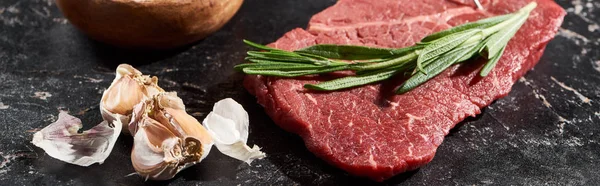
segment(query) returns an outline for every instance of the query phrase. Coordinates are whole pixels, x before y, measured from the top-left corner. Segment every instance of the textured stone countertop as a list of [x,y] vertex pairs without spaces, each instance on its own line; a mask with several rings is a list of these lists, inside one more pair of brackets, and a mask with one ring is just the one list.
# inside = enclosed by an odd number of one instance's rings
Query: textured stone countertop
[[[300,138],[277,127],[241,85],[243,75],[233,71],[233,66],[241,62],[247,49],[240,40],[248,39],[261,43],[272,42],[291,29],[305,26],[312,15],[333,4],[333,0],[247,0],[239,12],[223,29],[190,47],[171,51],[147,53],[121,50],[92,41],[67,22],[51,0],[1,0],[0,8],[0,185],[141,185],[145,184],[198,185],[373,185],[381,184],[400,185],[486,185],[490,184],[531,185],[594,185],[600,183],[600,71],[600,0],[561,0],[557,2],[569,12],[559,33],[548,46],[539,64],[515,84],[511,93],[483,110],[478,117],[468,119],[457,126],[446,138],[433,161],[420,169],[399,175],[383,183],[377,183],[351,176],[317,158],[306,150]],[[130,162],[131,136],[121,136],[112,153],[104,164],[80,167],[64,163],[50,157],[30,143],[33,133],[57,119],[59,110],[66,110],[82,119],[87,129],[101,121],[97,104],[104,89],[108,87],[114,76],[114,69],[120,63],[132,63],[144,73],[159,76],[162,87],[168,90],[177,91],[187,105],[187,111],[200,120],[211,110],[213,103],[223,98],[232,97],[243,105],[250,114],[251,127],[249,143],[260,145],[269,157],[257,161],[250,166],[213,151],[205,161],[182,172],[173,180],[160,182],[147,181],[137,176],[127,176],[134,171]]]

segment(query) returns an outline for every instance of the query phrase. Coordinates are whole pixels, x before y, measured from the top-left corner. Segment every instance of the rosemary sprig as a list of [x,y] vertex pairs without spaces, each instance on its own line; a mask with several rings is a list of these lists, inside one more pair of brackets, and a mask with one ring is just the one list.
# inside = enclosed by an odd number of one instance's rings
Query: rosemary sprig
[[398,95],[409,91],[436,76],[454,64],[464,62],[477,57],[485,57],[488,61],[480,71],[480,76],[485,77],[495,67],[502,55],[509,41],[528,18],[531,11],[538,5],[534,1],[514,13],[484,19],[474,22],[465,24],[432,34],[424,38],[414,46],[396,49],[346,45],[316,45],[291,52],[273,48],[244,40],[246,44],[261,51],[249,51],[246,60],[251,63],[238,64],[235,68],[247,74],[286,77],[292,77],[328,73],[338,71],[354,71],[357,75],[344,77],[316,84],[306,84],[304,88],[323,91],[331,91],[364,85],[385,80],[390,78],[397,74],[410,75],[408,79],[395,90]]

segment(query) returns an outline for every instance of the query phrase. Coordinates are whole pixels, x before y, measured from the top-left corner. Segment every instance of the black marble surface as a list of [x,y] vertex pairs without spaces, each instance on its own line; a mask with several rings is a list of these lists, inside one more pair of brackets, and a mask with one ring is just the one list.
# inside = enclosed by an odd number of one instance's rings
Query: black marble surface
[[[157,184],[188,185],[373,185],[381,184],[404,185],[595,185],[600,183],[600,52],[600,0],[564,0],[558,1],[568,12],[563,27],[556,38],[548,46],[539,64],[515,85],[511,93],[483,110],[479,116],[465,120],[447,136],[432,162],[418,170],[401,174],[383,183],[375,183],[366,179],[353,177],[317,158],[306,150],[300,138],[277,127],[256,102],[241,86],[242,75],[234,72],[231,68],[241,61],[247,48],[241,43],[242,38],[264,43],[272,42],[291,29],[305,26],[312,15],[333,4],[334,0],[247,0],[239,12],[223,29],[190,47],[164,52],[136,52],[120,50],[90,40],[66,21],[51,0],[1,0],[0,6],[0,185],[153,185]],[[175,179],[161,182],[148,181],[136,176],[126,176],[133,172],[129,156],[133,140],[128,136],[121,136],[109,158],[101,165],[82,167],[67,164],[52,158],[30,143],[33,132],[56,120],[59,110],[67,110],[83,119],[85,127],[89,128],[101,120],[96,106],[104,89],[108,87],[114,76],[114,69],[120,63],[132,63],[144,73],[159,76],[161,86],[167,90],[177,91],[187,105],[188,112],[200,120],[209,112],[214,102],[223,98],[232,97],[243,105],[250,113],[251,129],[249,143],[260,145],[269,157],[256,161],[250,166],[213,151],[205,161],[180,173]]]

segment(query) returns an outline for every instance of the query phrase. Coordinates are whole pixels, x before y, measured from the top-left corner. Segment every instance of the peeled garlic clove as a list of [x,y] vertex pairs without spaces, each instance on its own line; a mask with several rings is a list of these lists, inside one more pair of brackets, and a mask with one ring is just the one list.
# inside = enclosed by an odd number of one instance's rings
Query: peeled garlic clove
[[63,161],[69,163],[82,166],[88,166],[95,163],[103,163],[110,153],[122,129],[120,123],[116,124],[114,128],[110,127],[106,120],[90,129],[81,133],[77,133],[82,126],[81,120],[70,115],[64,111],[60,111],[58,120],[41,130],[35,133],[32,142],[35,145],[43,149],[46,153],[52,157]]
[[248,127],[249,123],[248,119],[248,115],[241,105],[236,102],[231,98],[227,98],[220,101],[215,104],[211,113],[204,119],[203,124],[209,132],[214,140],[215,145],[219,151],[226,155],[245,162],[249,164],[254,160],[266,157],[264,153],[260,151],[260,147],[255,145],[251,148],[246,145],[248,134]]
[[123,115],[127,115],[131,113],[131,108],[144,98],[143,88],[136,80],[129,76],[122,76],[122,78],[116,80],[114,84],[107,89],[102,101],[103,106],[110,112],[119,114]]
[[188,136],[194,137],[202,141],[212,145],[212,140],[211,136],[207,130],[200,123],[200,122],[193,117],[186,113],[185,110],[180,110],[169,108],[165,108],[166,111],[171,115],[174,120],[173,122],[175,123],[179,123],[180,125],[179,126],[183,132],[184,133]]
[[[134,145],[131,156],[133,165],[136,171],[147,179],[163,180],[172,178],[180,169],[177,165],[179,162],[176,156],[181,154],[182,150],[182,140],[171,132],[161,124],[149,118],[145,118],[140,125],[138,131],[134,136]],[[187,158],[191,161],[197,161],[199,158]],[[186,164],[182,162],[181,165]]]
[[142,102],[135,106],[129,128],[134,137],[134,148],[132,151],[132,162],[136,171],[146,179],[161,180],[169,179],[175,176],[178,172],[199,162],[206,157],[212,146],[212,139],[204,127],[194,118],[185,112],[183,102],[173,93],[159,93],[152,98]]
[[123,124],[128,124],[134,106],[143,100],[151,97],[161,92],[165,91],[157,85],[157,78],[144,75],[139,71],[131,66],[126,64],[122,64],[117,67],[115,78],[108,89],[104,91],[100,104],[100,108],[103,118],[111,123],[116,120]]

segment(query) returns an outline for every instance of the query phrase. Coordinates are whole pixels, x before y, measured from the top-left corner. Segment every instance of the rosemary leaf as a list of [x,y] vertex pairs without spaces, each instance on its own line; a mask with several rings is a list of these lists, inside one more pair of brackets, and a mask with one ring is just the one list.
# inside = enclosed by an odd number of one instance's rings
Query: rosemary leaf
[[296,52],[297,54],[301,56],[308,57],[316,59],[326,60],[330,60],[331,59],[322,56],[311,54],[310,53]]
[[352,69],[352,70],[363,71],[374,70],[386,68],[392,66],[398,65],[403,63],[407,63],[415,60],[418,56],[416,53],[412,52],[400,57],[391,59],[391,60],[374,63],[366,65],[354,65],[357,67]]
[[402,84],[396,91],[397,94],[402,94],[408,91],[413,89],[432,78],[436,76],[443,71],[455,63],[464,56],[471,52],[475,51],[477,45],[472,45],[458,48],[447,53],[439,58],[433,63],[426,66],[424,70],[428,73],[420,73],[418,72],[411,77]]
[[487,58],[490,59],[496,57],[499,53],[501,56],[501,51],[508,42],[516,33],[521,26],[527,20],[528,14],[524,15],[521,15],[517,21],[513,24],[509,25],[509,26],[502,29],[496,33],[492,35],[486,43],[485,46],[485,50],[487,50]]
[[427,61],[437,58],[441,55],[457,47],[477,33],[480,32],[480,29],[474,29],[472,30],[468,30],[457,33],[451,34],[445,37],[439,39],[429,44],[422,49],[417,60],[417,66],[420,72],[427,73],[423,68],[422,62]]
[[[253,63],[283,63],[292,64],[296,64],[298,63],[283,62],[271,60],[267,60],[253,57],[246,57],[245,60]],[[303,62],[302,64],[304,64]]]
[[272,54],[286,56],[295,57],[303,57],[303,56],[296,53],[291,52],[287,51],[284,51],[275,50],[267,52]]
[[386,71],[381,71],[373,73],[360,75],[356,76],[349,76],[320,83],[316,84],[305,84],[304,87],[308,89],[324,91],[330,91],[344,89],[368,84],[384,80],[394,76],[394,74],[398,72],[397,70],[384,70]]
[[268,62],[264,63],[246,63],[237,65],[233,68],[236,70],[241,70],[245,68],[259,69],[270,70],[276,70],[278,69],[283,71],[288,70],[305,70],[323,68],[322,66],[313,65],[309,64],[294,64],[279,62]]
[[332,59],[353,60],[361,60],[383,58],[392,55],[394,49],[379,48],[375,48],[362,46],[344,45],[339,45],[322,44],[304,48],[294,52],[306,54],[311,54],[328,58]]
[[272,51],[282,51],[282,50],[274,48],[259,44],[252,42],[248,40],[243,40],[244,43],[255,48],[263,50]]
[[[405,72],[409,70],[411,70],[415,68],[415,64],[413,60],[413,63],[402,63],[386,68],[389,69],[395,69],[399,71],[400,72]],[[376,69],[374,70],[362,70],[356,71],[356,74],[359,75],[368,74],[378,72],[382,70],[380,69]]]
[[280,77],[295,77],[309,75],[328,73],[343,70],[347,68],[346,66],[333,66],[331,67],[322,67],[317,69],[305,70],[296,70],[286,71],[279,69],[280,70],[272,69],[266,70],[261,68],[257,68],[247,67],[242,69],[243,72],[247,74],[254,75],[262,75]]
[[253,57],[257,59],[268,60],[276,61],[289,62],[305,63],[312,64],[322,64],[324,65],[329,63],[329,61],[327,61],[319,60],[302,56],[293,56],[282,53],[272,52],[266,52],[251,51],[247,52],[248,57]]
[[299,55],[294,55],[286,53],[280,52],[274,52],[268,51],[270,52],[254,51],[248,51],[247,54],[248,56],[260,58],[269,57],[275,58],[292,59],[301,59],[303,60],[307,58]]
[[502,56],[502,52],[503,54],[506,47],[507,46],[503,47],[502,48],[498,55],[495,56],[488,61],[481,70],[480,72],[480,76],[483,77],[487,76],[489,73],[496,65]]
[[473,22],[468,23],[445,30],[427,36],[421,40],[421,43],[425,43],[430,42],[449,35],[467,30],[474,29],[479,29],[489,27],[489,26],[497,24],[508,19],[514,15],[512,14],[509,14],[505,15],[493,17],[492,17]]
[[463,49],[467,49],[465,47],[470,48],[471,50],[465,54],[462,58],[458,59],[455,63],[456,64],[464,62],[475,57],[477,57],[479,56],[479,52],[485,45],[485,40],[481,42],[477,44],[478,43],[474,43],[475,47],[465,46],[464,47],[463,45]]
[[393,56],[400,56],[408,54],[424,48],[426,46],[424,45],[413,45],[415,46],[406,47],[393,50],[392,49]]

